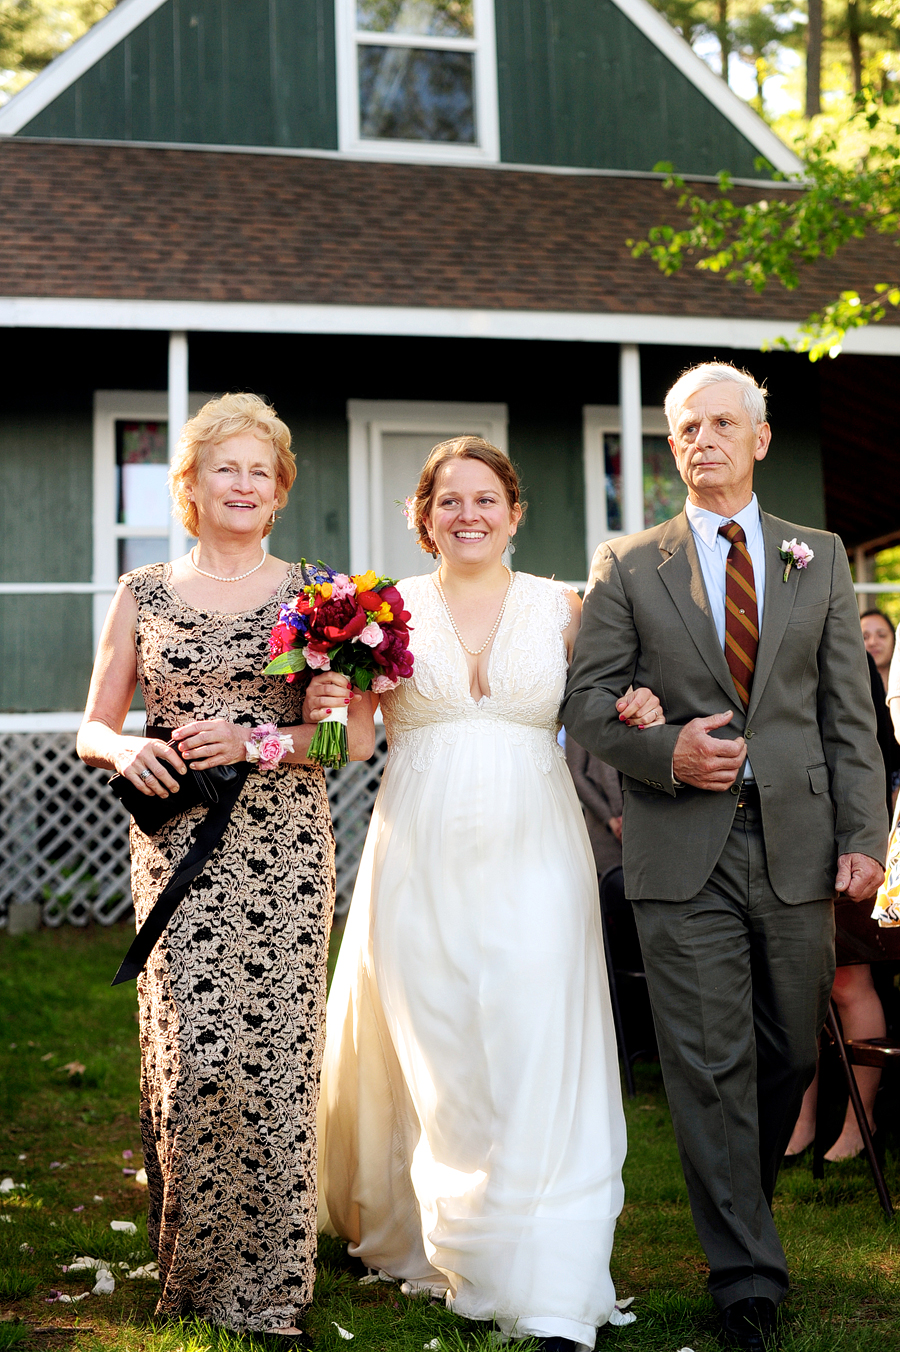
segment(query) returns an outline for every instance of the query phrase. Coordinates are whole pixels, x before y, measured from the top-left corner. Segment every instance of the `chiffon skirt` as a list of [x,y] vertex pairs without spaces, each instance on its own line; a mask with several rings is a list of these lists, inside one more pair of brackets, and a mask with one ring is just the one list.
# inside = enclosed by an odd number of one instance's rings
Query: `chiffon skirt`
[[610,1010],[593,858],[574,786],[550,732],[492,720],[472,720],[396,738],[372,819],[328,1006],[319,1127],[320,1227],[350,1239],[352,1254],[404,1281],[444,1293],[453,1311],[476,1320],[494,1319],[507,1335],[565,1336],[590,1349],[615,1301],[608,1260],[623,1196],[621,1177],[625,1140],[614,1030]]

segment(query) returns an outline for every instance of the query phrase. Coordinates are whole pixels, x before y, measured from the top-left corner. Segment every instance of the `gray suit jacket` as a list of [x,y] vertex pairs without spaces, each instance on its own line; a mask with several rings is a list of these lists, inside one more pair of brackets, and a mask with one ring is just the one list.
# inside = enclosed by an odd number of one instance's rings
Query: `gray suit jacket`
[[609,827],[610,818],[622,816],[623,800],[618,772],[582,747],[571,736],[567,736],[565,748],[566,759],[583,809],[598,876],[622,863],[622,846]]
[[[594,558],[562,714],[567,730],[579,743],[624,773],[625,798],[623,838],[627,895],[633,899],[686,900],[696,895],[714,869],[734,820],[738,790],[712,792],[674,784],[671,760],[681,727],[693,718],[733,709],[733,721],[712,735],[730,738],[743,732],[760,792],[769,874],[775,893],[788,904],[832,897],[837,854],[859,852],[884,861],[888,830],[874,716],[856,602],[845,552],[837,536],[788,523],[762,512],[767,564],[764,610],[750,704],[745,716],[716,634],[692,532],[684,513],[656,528],[601,545]],[[638,731],[619,722],[614,703],[630,685],[650,687],[661,699],[668,721],[665,726]],[[792,537],[810,544],[816,556],[805,571],[792,568],[786,583],[779,546]]]

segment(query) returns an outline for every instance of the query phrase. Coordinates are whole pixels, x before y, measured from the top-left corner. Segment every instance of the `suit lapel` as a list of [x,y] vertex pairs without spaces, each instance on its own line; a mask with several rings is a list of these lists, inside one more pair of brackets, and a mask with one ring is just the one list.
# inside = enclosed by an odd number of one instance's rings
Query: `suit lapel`
[[772,518],[761,511],[761,521],[765,545],[766,579],[760,638],[747,715],[748,722],[754,713],[761,697],[786,631],[797,593],[799,570],[792,567],[787,582],[783,581],[785,563],[780,556],[780,544]]
[[[695,541],[686,514],[682,513],[670,521],[660,541],[659,549],[664,556],[658,568],[658,572],[681,616],[700,654],[731,703],[742,709],[715,627],[704,583]],[[768,607],[768,587],[765,600]]]

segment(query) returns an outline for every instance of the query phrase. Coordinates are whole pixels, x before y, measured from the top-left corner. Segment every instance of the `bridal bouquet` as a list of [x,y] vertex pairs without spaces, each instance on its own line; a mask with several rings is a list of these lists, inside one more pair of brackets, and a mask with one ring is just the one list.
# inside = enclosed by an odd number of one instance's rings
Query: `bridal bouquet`
[[[283,605],[269,641],[271,660],[263,670],[266,675],[284,675],[290,683],[306,668],[345,674],[356,688],[380,694],[397,686],[400,679],[412,675],[414,657],[409,649],[409,613],[404,608],[403,598],[390,578],[380,578],[372,571],[352,576],[336,572],[320,561],[314,570],[301,560],[305,573],[311,579],[292,601]],[[307,755],[317,764],[336,769],[347,764],[347,707],[333,712],[319,723]]]

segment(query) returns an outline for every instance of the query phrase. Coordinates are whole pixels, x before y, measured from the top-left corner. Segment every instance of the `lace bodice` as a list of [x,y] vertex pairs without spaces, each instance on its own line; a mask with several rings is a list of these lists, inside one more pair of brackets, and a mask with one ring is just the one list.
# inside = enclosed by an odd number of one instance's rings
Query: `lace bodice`
[[159,563],[140,568],[122,576],[138,602],[136,637],[137,672],[150,724],[173,728],[193,719],[222,717],[239,724],[270,722],[288,726],[301,722],[302,697],[296,685],[288,685],[282,677],[266,677],[261,674],[269,659],[268,638],[281,604],[304,584],[300,565],[293,565],[272,598],[255,608],[240,614],[198,610],[186,604],[170,586],[171,564]]
[[528,744],[546,771],[557,753],[558,714],[567,676],[567,656],[562,634],[572,620],[565,585],[525,573],[515,573],[504,617],[494,639],[488,666],[489,695],[476,701],[471,695],[467,661],[430,575],[410,578],[397,584],[411,615],[411,644],[415,659],[414,675],[381,698],[390,749],[412,748],[414,768],[424,769],[432,762],[440,743],[454,740],[463,731],[502,725],[509,737]]

